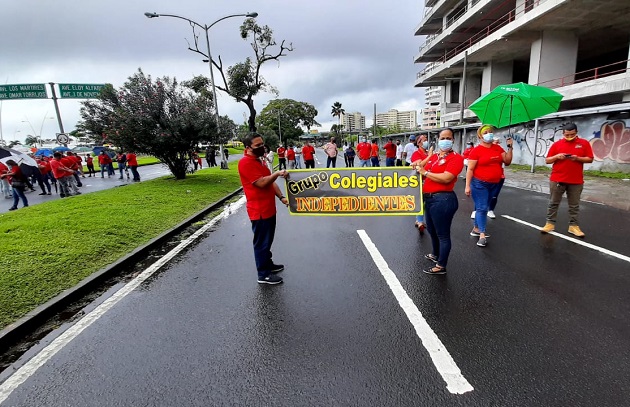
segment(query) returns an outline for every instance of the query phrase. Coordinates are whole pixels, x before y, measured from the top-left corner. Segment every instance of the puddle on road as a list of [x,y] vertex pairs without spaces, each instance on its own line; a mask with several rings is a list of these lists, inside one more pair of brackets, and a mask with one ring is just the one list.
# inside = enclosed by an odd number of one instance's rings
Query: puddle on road
[[[0,382],[14,372],[6,370],[28,352],[34,354],[47,345],[60,335],[76,321],[95,308],[143,271],[149,267],[223,211],[225,207],[240,197],[236,196],[214,211],[208,214],[201,220],[195,222],[176,235],[149,252],[145,258],[128,267],[120,268],[119,272],[105,281],[95,290],[87,294],[79,300],[68,305],[60,312],[51,318],[20,342],[0,354]],[[178,261],[177,256],[140,285],[140,289],[145,290],[162,274],[169,270],[169,264],[174,261]],[[179,253],[178,257],[183,255],[195,247],[201,239],[191,244]],[[220,221],[206,232],[212,232],[220,226]]]

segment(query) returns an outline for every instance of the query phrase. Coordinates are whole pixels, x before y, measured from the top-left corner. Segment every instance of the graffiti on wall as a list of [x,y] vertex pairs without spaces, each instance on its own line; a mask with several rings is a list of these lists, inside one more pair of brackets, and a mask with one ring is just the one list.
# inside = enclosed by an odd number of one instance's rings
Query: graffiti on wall
[[[587,168],[596,169],[603,169],[615,171],[628,171],[630,162],[630,120],[613,119],[606,114],[599,114],[595,115],[576,117],[572,120],[578,127],[578,132],[581,137],[589,141],[593,149],[595,161]],[[523,164],[530,164],[536,158],[536,165],[545,165],[544,160],[552,144],[562,138],[562,127],[570,120],[563,119],[559,120],[539,121],[538,138],[535,137],[533,123],[520,124],[512,127],[509,132],[514,139],[514,163]],[[508,136],[508,129],[501,129],[498,133],[504,138]],[[506,142],[502,141],[503,146]]]
[[598,161],[603,161],[606,159],[621,163],[630,163],[630,130],[624,121],[613,121],[615,122],[604,123],[601,128],[599,137],[590,140],[594,155],[594,159]]

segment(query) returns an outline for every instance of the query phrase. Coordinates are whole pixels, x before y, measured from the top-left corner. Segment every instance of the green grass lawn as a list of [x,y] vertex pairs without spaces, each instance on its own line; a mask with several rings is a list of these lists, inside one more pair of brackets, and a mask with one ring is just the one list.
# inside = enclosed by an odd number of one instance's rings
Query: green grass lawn
[[72,287],[86,277],[120,258],[240,187],[236,165],[231,165],[229,170],[205,169],[178,181],[171,176],[111,189],[48,202],[0,215],[0,232],[3,237],[0,241],[0,328],[4,327],[55,296],[64,290]]

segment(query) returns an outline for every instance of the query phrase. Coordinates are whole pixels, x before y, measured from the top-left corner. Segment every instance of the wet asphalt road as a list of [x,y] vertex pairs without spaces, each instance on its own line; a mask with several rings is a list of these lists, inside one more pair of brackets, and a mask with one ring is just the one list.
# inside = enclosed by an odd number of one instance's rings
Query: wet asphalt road
[[[252,235],[244,207],[228,217],[192,247],[110,310],[61,350],[14,391],[1,406],[212,406],[216,405],[287,406],[626,406],[630,397],[630,263],[501,217],[489,221],[489,246],[479,249],[470,235],[472,200],[464,196],[462,179],[457,188],[460,204],[453,227],[453,248],[446,277],[428,276],[419,271],[428,263],[422,258],[430,246],[429,236],[419,236],[411,218],[321,218],[291,217],[280,208],[273,260],[286,264],[282,286],[257,285],[251,242]],[[461,395],[450,393],[415,331],[356,232],[364,229],[474,390]],[[582,227],[589,243],[629,256],[630,213],[595,204],[582,204]],[[539,225],[544,223],[547,195],[504,187],[496,212]],[[557,230],[566,235],[566,202],[562,204]]]

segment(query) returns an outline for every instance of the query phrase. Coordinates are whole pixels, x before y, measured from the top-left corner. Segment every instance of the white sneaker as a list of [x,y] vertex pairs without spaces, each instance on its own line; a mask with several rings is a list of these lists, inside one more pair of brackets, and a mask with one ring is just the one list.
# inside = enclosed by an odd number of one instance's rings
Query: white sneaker
[[492,219],[495,219],[496,217],[495,213],[491,210],[489,212],[488,210],[487,216]]
[[470,218],[473,219],[474,219],[476,215],[476,211],[472,211]]

